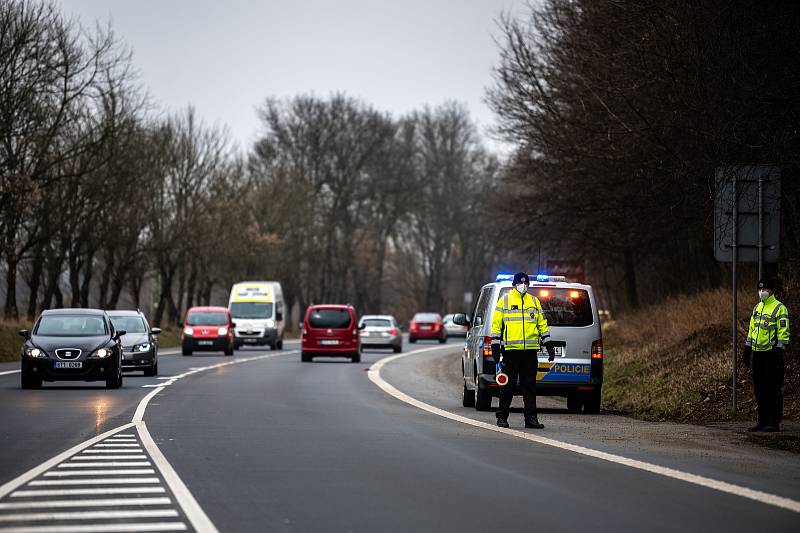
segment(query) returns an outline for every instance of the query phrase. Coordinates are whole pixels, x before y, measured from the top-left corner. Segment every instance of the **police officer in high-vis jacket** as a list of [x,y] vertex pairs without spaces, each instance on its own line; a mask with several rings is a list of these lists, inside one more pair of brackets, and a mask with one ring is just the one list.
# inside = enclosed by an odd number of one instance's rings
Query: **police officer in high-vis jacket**
[[496,414],[498,427],[510,427],[507,420],[518,376],[524,403],[525,427],[539,429],[544,427],[538,420],[536,405],[536,395],[535,386],[538,367],[538,352],[543,343],[548,351],[550,361],[554,360],[555,355],[553,346],[549,339],[548,325],[539,299],[528,293],[529,279],[527,273],[516,273],[513,279],[513,288],[498,299],[492,321],[492,350],[497,360],[501,354],[505,373],[510,378],[500,391],[499,409]]
[[783,404],[782,389],[784,377],[784,354],[789,342],[789,320],[787,307],[776,299],[774,292],[776,283],[770,279],[760,279],[757,286],[760,302],[755,306],[750,321],[749,328],[744,350],[744,363],[750,367],[752,358],[752,377],[757,405],[758,417],[756,426],[749,428],[750,432],[764,431],[769,432],[779,432]]

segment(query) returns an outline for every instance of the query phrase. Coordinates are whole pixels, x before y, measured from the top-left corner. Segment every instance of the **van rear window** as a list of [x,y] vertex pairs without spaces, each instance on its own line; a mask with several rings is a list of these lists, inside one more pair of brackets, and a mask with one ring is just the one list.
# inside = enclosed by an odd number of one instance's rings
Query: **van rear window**
[[[549,327],[581,327],[593,325],[592,309],[588,291],[579,289],[544,287],[533,286],[529,289],[532,295],[537,297],[540,301]],[[501,295],[511,290],[511,288],[507,288],[502,291]]]
[[317,309],[310,312],[309,325],[314,328],[348,328],[351,324],[351,318],[349,312],[345,309]]

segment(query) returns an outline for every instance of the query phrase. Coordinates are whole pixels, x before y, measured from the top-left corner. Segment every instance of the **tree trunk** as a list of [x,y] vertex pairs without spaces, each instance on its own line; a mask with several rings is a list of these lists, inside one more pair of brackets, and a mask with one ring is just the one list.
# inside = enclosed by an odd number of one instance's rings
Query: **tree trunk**
[[637,308],[639,305],[636,278],[635,264],[634,262],[633,251],[629,248],[625,248],[624,253],[624,273],[627,297],[630,308]]
[[113,252],[105,257],[106,261],[101,278],[99,290],[98,306],[103,309],[110,309],[109,305],[108,294],[111,281],[111,276],[115,266],[115,257]]
[[85,308],[89,308],[89,303],[91,288],[91,284],[93,277],[93,263],[94,251],[87,254],[85,265],[86,267],[81,286],[81,307]]
[[8,320],[19,320],[19,314],[17,304],[16,291],[17,271],[18,261],[16,257],[9,256],[7,259],[6,287],[7,287],[5,307],[4,310],[4,317]]

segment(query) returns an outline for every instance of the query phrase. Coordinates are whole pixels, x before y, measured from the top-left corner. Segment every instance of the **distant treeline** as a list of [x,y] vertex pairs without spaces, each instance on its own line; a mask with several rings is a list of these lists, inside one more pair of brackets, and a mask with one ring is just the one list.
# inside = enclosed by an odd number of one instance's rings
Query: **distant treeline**
[[517,146],[504,185],[520,201],[506,203],[507,216],[520,228],[546,239],[548,253],[561,257],[586,259],[595,282],[612,288],[610,295],[618,307],[632,306],[729,282],[727,267],[713,261],[713,203],[715,167],[730,164],[767,164],[780,166],[783,178],[780,276],[800,294],[800,68],[800,5],[796,2],[653,0],[598,1],[592,0],[545,0],[535,3],[521,16],[500,18],[501,58],[488,99],[499,118],[499,133]]
[[[446,312],[452,305],[461,311],[463,294],[486,279],[495,244],[487,224],[482,223],[480,204],[499,177],[499,164],[482,146],[466,109],[454,103],[424,109],[396,119],[344,94],[323,98],[304,96],[283,100],[266,99],[259,111],[264,135],[244,153],[234,148],[223,128],[205,126],[191,107],[175,113],[154,108],[137,80],[130,53],[109,27],[86,27],[64,16],[55,2],[0,0],[0,266],[5,276],[5,318],[32,317],[43,308],[70,306],[115,308],[124,292],[138,306],[144,286],[154,289],[154,323],[178,321],[184,308],[211,301],[212,289],[225,289],[242,278],[281,280],[289,304],[352,303],[362,312],[392,311],[404,317],[420,309]],[[18,280],[23,280],[31,297],[17,299]]]

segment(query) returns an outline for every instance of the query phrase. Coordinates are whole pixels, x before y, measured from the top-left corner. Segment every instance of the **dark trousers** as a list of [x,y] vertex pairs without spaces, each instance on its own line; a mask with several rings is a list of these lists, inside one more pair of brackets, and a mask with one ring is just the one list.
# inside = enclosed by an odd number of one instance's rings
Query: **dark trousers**
[[538,368],[537,350],[510,350],[503,353],[504,371],[509,377],[507,385],[503,386],[500,391],[499,406],[496,416],[501,419],[507,419],[515,390],[517,385],[517,376],[519,376],[519,385],[523,396],[524,408],[524,415],[526,419],[537,417],[535,381]]
[[757,426],[779,426],[782,416],[783,399],[782,394],[782,389],[784,377],[784,364],[782,352],[774,350],[752,353],[752,376],[755,396],[757,403],[758,419]]

